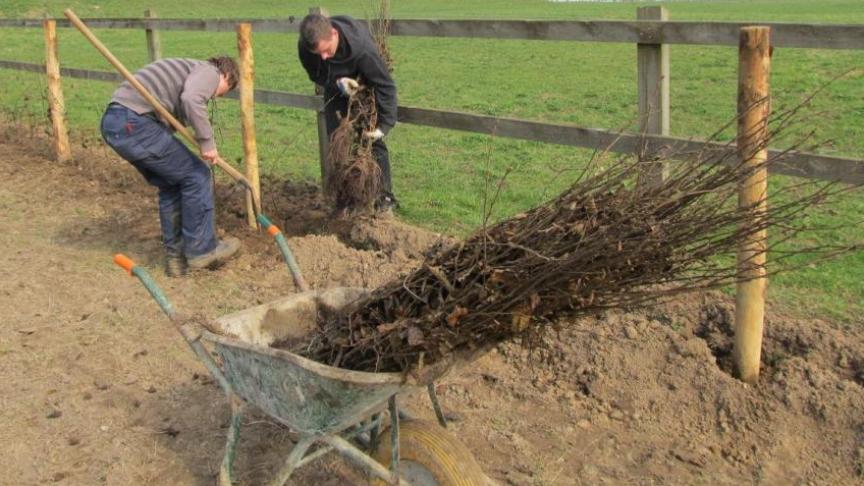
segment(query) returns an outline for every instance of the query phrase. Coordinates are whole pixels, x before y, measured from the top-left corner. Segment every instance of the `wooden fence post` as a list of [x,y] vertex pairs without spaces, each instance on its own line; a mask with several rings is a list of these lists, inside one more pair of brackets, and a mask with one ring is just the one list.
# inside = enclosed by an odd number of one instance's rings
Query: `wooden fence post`
[[[145,30],[149,61],[153,62],[162,58],[161,41],[159,32],[155,29],[149,28]],[[155,11],[151,9],[147,9],[144,13],[145,18],[150,18],[154,19],[158,16]]]
[[43,23],[46,50],[45,63],[47,79],[47,90],[49,109],[54,135],[54,146],[57,162],[65,162],[71,159],[71,152],[65,120],[65,106],[61,83],[56,30],[56,21],[45,19]]
[[[767,170],[764,165],[767,155],[768,118],[770,114],[770,88],[769,81],[771,57],[770,48],[770,28],[765,26],[749,26],[740,29],[738,99],[738,131],[737,140],[739,156],[744,164],[758,168],[742,183],[739,193],[739,209],[751,208],[754,214],[753,225],[761,226],[767,207]],[[756,232],[741,242],[738,255],[738,272],[751,280],[738,283],[736,293],[734,360],[738,376],[744,382],[755,384],[759,377],[766,288],[767,283],[765,267],[767,246],[767,231],[763,229]]]
[[[327,163],[327,155],[329,147],[329,136],[327,131],[325,110],[323,106],[317,113],[317,120],[319,147],[319,154],[322,185],[322,192],[326,197]],[[309,10],[309,14],[317,13],[323,15],[328,15],[326,9],[319,7],[314,7]],[[322,86],[316,85],[315,90],[315,94],[321,94],[325,91]]]
[[[640,134],[669,136],[670,117],[669,112],[669,89],[670,85],[669,70],[669,44],[653,44],[637,43],[638,110]],[[651,185],[661,184],[668,175],[668,163],[658,162],[645,165],[639,181]],[[661,6],[651,6],[637,8],[637,20],[668,20],[668,10]],[[638,153],[641,161],[650,161],[655,156],[644,141]]]
[[[254,64],[252,40],[251,36],[252,28],[251,23],[240,23],[237,27],[237,43],[239,58],[240,79],[239,84],[239,94],[244,155],[246,170],[246,177],[251,186],[256,198],[260,201],[260,186],[257,147],[255,132],[254,109]],[[254,204],[252,194],[247,191],[247,220],[251,228],[257,228],[258,224],[255,218]]]

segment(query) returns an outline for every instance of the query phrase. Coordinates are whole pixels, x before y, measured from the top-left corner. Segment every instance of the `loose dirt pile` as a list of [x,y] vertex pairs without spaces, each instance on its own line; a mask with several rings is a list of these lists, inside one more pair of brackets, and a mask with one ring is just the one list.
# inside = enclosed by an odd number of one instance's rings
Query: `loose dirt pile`
[[[0,250],[0,396],[4,397],[0,427],[0,467],[17,484],[212,484],[221,459],[229,410],[221,393],[143,289],[110,262],[111,253],[124,251],[149,269],[178,309],[215,317],[296,291],[271,237],[245,229],[243,193],[219,182],[217,226],[243,239],[244,254],[220,270],[173,281],[163,276],[155,194],[127,164],[101,149],[77,150],[75,162],[59,165],[50,161],[49,144],[0,128],[0,207],[3,211]],[[763,378],[756,388],[741,383],[728,375],[731,325],[731,301],[720,293],[692,296],[649,310],[603,314],[571,322],[558,334],[547,335],[549,354],[531,356],[516,343],[501,346],[472,365],[458,369],[436,385],[452,431],[467,444],[487,473],[504,485],[621,484],[863,484],[864,472],[864,321],[839,323],[787,317],[781,308],[769,307],[766,325]],[[375,287],[412,268],[436,235],[395,222],[332,223],[315,186],[267,179],[263,189],[265,210],[284,231],[311,286],[320,288],[343,285]],[[262,484],[274,474],[292,444],[286,431],[267,417],[253,413],[245,420],[236,467],[241,484]],[[364,475],[330,455],[291,479],[294,484],[363,484]],[[424,395],[406,400],[411,413],[433,418]]]

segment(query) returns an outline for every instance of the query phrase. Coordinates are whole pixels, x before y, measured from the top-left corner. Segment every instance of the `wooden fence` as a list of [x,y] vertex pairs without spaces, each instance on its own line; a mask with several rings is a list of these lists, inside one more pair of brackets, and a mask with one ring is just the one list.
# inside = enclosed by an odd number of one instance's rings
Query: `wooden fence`
[[[738,46],[740,28],[754,23],[706,22],[689,22],[662,20],[610,21],[580,21],[576,20],[556,21],[480,20],[395,20],[391,24],[391,35],[399,36],[485,38],[626,43],[710,45]],[[296,17],[284,19],[208,19],[101,18],[83,19],[90,28],[115,29],[139,29],[173,31],[235,32],[238,23],[250,23],[254,32],[285,33],[296,33],[301,19]],[[783,48],[864,49],[864,26],[855,24],[804,24],[759,22],[771,28],[773,46]],[[0,19],[0,27],[42,27],[43,19]],[[57,18],[57,27],[70,27],[69,20]],[[642,7],[649,9],[660,7]]]
[[[516,21],[472,20],[392,20],[393,36],[460,37],[595,42],[633,43],[637,45],[637,59],[640,127],[636,133],[623,133],[611,130],[406,106],[399,106],[398,122],[488,134],[503,137],[566,145],[624,153],[645,150],[650,153],[672,148],[691,151],[704,149],[735,150],[727,145],[669,136],[669,44],[714,45],[737,46],[740,28],[750,24],[744,23],[675,22],[666,20],[665,9],[661,7],[641,7],[636,21]],[[248,23],[255,32],[297,32],[300,18],[274,19],[156,19],[148,9],[146,18],[133,19],[123,18],[84,19],[90,28],[142,29],[146,31],[147,47],[152,60],[162,51],[158,31],[188,31],[235,32],[239,23]],[[774,48],[864,49],[864,25],[839,25],[760,23],[771,28]],[[857,184],[864,184],[864,160],[794,151],[773,169],[776,173]],[[320,96],[265,90],[254,90],[254,102],[320,111],[323,103]],[[123,80],[116,73],[61,67],[61,75],[75,78],[118,82]],[[35,19],[0,19],[0,27],[42,28],[44,21]],[[45,72],[45,66],[40,64],[0,60],[0,68]],[[68,20],[56,19],[56,27],[70,27]],[[237,99],[239,94],[233,93],[228,96]]]

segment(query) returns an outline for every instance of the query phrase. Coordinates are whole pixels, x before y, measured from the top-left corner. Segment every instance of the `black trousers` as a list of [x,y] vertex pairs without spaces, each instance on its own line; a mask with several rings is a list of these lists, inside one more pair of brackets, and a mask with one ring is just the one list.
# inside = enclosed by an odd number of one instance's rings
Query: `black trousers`
[[[329,138],[339,125],[340,116],[344,117],[347,112],[348,99],[337,92],[335,95],[328,92],[325,96],[325,101],[329,100],[325,108],[326,127]],[[392,183],[388,149],[382,138],[372,143],[372,154],[380,169],[382,187],[386,195],[392,195]]]

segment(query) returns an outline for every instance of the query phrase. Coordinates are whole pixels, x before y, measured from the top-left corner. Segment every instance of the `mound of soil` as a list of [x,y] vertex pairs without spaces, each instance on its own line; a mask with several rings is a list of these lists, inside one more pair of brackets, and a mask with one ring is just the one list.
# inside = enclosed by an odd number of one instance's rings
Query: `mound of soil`
[[[0,467],[19,484],[212,484],[219,468],[230,411],[222,393],[139,284],[111,265],[110,254],[122,250],[151,271],[177,309],[215,317],[296,291],[272,239],[246,226],[244,193],[220,178],[217,194],[217,226],[244,240],[242,257],[217,270],[169,280],[160,270],[161,248],[154,192],[130,166],[102,147],[77,148],[73,163],[53,163],[47,141],[4,125],[0,130],[0,207],[4,213],[0,245],[0,397],[5,397],[0,432]],[[466,443],[488,475],[503,484],[862,484],[864,476],[864,322],[843,323],[788,317],[781,308],[769,307],[764,342],[762,379],[756,387],[743,384],[730,375],[733,306],[728,296],[708,292],[647,309],[611,313],[560,324],[545,336],[545,349],[532,352],[510,342],[438,382],[436,388],[453,432]],[[414,267],[439,236],[392,220],[333,221],[316,185],[267,178],[263,183],[264,210],[282,228],[309,283],[314,287],[355,286],[374,287]],[[290,434],[272,419],[252,410],[245,420],[235,467],[239,484],[262,484],[278,469],[291,447]],[[295,473],[292,484],[365,484],[365,476],[332,453]],[[421,393],[402,401],[413,414],[432,420],[428,399]]]
[[[421,258],[432,244],[453,242],[451,238],[403,223],[391,217],[357,217],[343,218],[331,216],[332,211],[319,187],[309,182],[296,182],[265,177],[261,182],[262,200],[262,210],[278,226],[289,235],[330,234],[338,238],[344,245],[361,250],[379,251],[405,259]],[[243,186],[227,183],[217,187],[217,200],[226,202],[219,209],[221,220],[226,222],[228,228],[245,217],[246,211]]]

